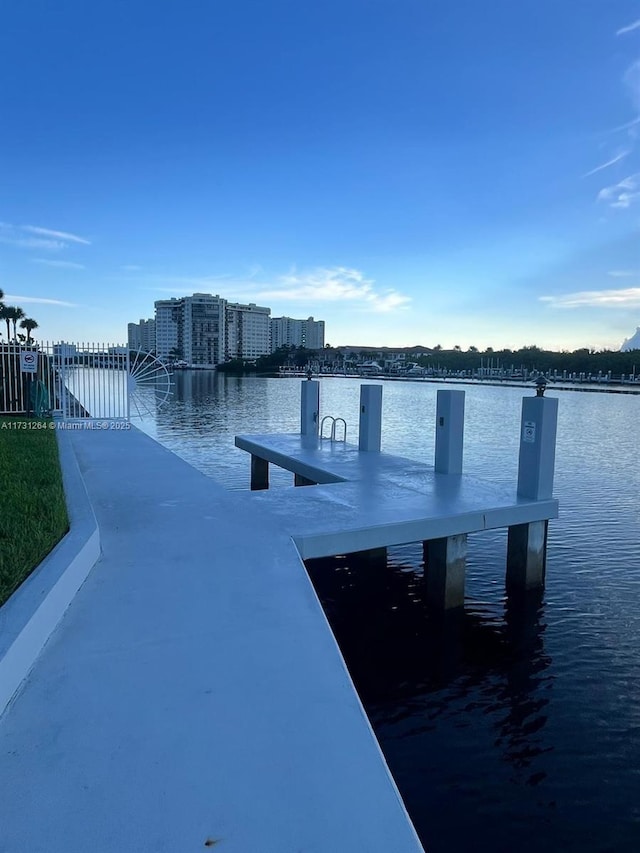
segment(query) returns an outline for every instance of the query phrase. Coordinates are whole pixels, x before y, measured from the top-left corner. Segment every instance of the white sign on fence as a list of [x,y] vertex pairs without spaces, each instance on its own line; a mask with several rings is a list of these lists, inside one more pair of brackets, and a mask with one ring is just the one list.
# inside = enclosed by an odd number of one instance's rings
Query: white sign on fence
[[34,374],[37,373],[38,361],[38,356],[37,352],[31,351],[20,351],[20,369],[22,373],[30,373]]

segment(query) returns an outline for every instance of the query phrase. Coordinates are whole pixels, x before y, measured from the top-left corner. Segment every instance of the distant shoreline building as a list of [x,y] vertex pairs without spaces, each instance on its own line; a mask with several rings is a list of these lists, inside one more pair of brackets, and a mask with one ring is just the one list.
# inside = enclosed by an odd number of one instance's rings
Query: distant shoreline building
[[234,359],[254,360],[269,353],[269,330],[270,308],[249,304],[231,303],[217,295],[196,293],[191,296],[155,301],[155,350],[158,357],[165,360],[182,361],[192,367],[213,368],[222,363]]
[[156,323],[154,319],[140,319],[138,323],[129,323],[127,327],[127,338],[129,350],[133,350],[145,352],[155,352],[156,346]]
[[227,303],[226,310],[226,345],[225,352],[226,360],[241,359],[251,361],[270,353],[270,308],[258,306],[253,303],[247,304]]
[[285,317],[271,318],[270,307],[231,302],[217,295],[195,292],[192,296],[175,297],[154,301],[155,315],[152,319],[141,319],[136,323],[128,323],[128,349],[154,353],[163,361],[182,362],[185,367],[214,368],[220,364],[237,359],[250,362],[274,352],[282,346],[303,347],[310,350],[322,350],[325,345],[325,322],[311,317],[300,319]]
[[270,323],[271,339],[271,353],[283,346],[291,346],[302,347],[312,350],[323,349],[325,344],[325,323],[321,320],[315,321],[313,317],[305,319],[295,319],[283,316],[278,318],[272,318]]

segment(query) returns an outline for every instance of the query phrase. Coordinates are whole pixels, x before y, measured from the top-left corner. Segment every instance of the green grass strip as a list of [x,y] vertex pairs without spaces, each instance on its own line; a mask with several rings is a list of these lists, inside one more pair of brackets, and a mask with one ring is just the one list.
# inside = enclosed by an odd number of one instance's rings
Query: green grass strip
[[[51,550],[69,529],[55,432],[45,421],[38,422],[32,419],[0,417],[0,607]],[[39,423],[45,428],[24,428]]]

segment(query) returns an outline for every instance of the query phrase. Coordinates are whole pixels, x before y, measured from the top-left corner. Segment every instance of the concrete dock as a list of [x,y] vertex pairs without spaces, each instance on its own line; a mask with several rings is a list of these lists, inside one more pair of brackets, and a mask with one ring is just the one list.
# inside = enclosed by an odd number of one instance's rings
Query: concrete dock
[[[444,610],[463,607],[468,533],[507,527],[506,584],[509,591],[520,592],[544,585],[548,521],[558,516],[558,502],[552,497],[558,400],[544,397],[544,381],[534,397],[523,397],[517,482],[510,487],[463,474],[464,418],[464,391],[439,390],[437,394],[434,461],[432,465],[381,452],[382,408],[382,385],[361,385],[358,446],[346,443],[347,425],[342,420],[344,440],[336,440],[336,419],[330,416],[320,419],[319,383],[310,380],[301,384],[300,434],[235,436],[236,446],[250,454],[252,499],[288,529],[303,559],[331,556],[423,541],[426,593],[429,603]],[[292,472],[297,489],[269,493],[269,465],[275,465]],[[326,421],[333,422],[330,432],[322,429]]]
[[287,526],[252,500],[252,494],[229,493],[136,429],[129,431],[77,431],[70,436],[100,531],[102,554],[0,721],[0,852],[5,853],[130,853],[218,850],[233,853],[418,853],[422,848],[384,760]]
[[385,453],[363,453],[355,445],[290,434],[286,435],[247,435],[235,437],[236,446],[257,457],[317,484],[312,488],[258,490],[251,493],[251,500],[273,514],[290,533],[303,559],[318,558],[547,520],[558,516],[558,501],[552,498],[541,500],[518,496],[516,484],[508,486],[462,474],[444,474],[436,472],[433,466]]

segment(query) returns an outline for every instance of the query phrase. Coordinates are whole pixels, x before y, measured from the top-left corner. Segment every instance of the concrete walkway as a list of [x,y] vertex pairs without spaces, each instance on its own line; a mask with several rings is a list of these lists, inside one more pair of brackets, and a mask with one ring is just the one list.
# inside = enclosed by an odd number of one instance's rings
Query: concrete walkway
[[422,850],[368,723],[318,601],[291,538],[273,518],[244,496],[227,492],[136,429],[126,432],[79,431],[71,436],[100,529],[103,554],[48,643],[27,681],[0,721],[0,852],[5,853],[157,853],[183,853],[211,848],[230,853],[407,853]]

